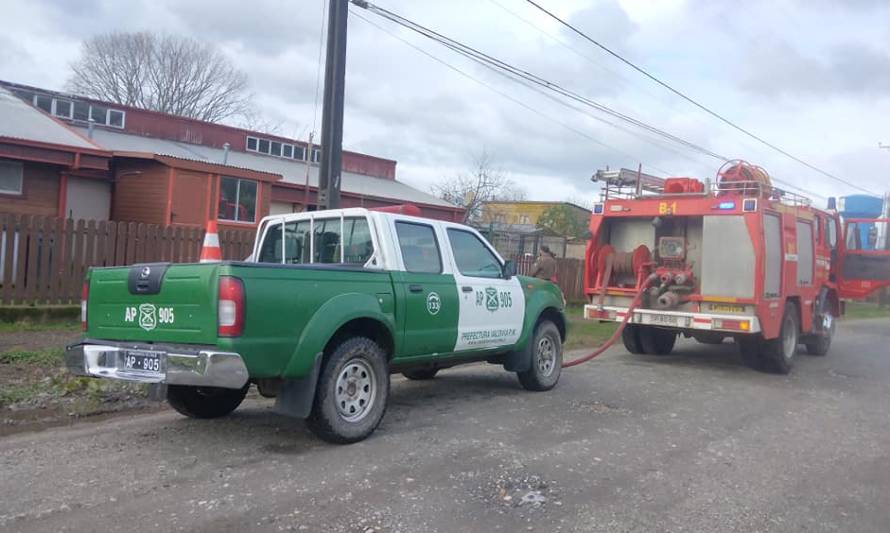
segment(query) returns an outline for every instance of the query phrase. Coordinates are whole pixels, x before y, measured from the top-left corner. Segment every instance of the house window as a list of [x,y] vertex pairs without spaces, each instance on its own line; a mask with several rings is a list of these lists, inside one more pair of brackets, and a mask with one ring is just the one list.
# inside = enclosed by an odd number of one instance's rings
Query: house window
[[220,184],[218,219],[222,220],[251,223],[255,222],[257,194],[257,181],[225,177],[221,177]]
[[285,144],[286,145],[282,145],[282,151],[281,155],[284,157],[288,158],[292,158],[294,149],[293,145]]
[[282,147],[280,142],[272,141],[270,144],[271,152],[270,150],[270,155],[279,156],[281,156],[281,149]]
[[103,125],[107,124],[107,109],[103,107],[97,106],[90,106],[90,117],[96,124]]
[[246,145],[246,149],[249,151],[257,151],[258,149],[258,140],[257,138],[248,136],[247,138]]
[[72,118],[73,108],[72,102],[65,100],[60,100],[56,99],[58,100],[54,100],[54,110],[53,114],[59,117],[68,119]]
[[269,154],[270,150],[270,141],[265,139],[260,139],[259,142],[258,147],[259,145],[258,151],[262,153]]
[[522,224],[530,224],[530,220],[528,215],[520,215],[519,219],[519,223]]
[[0,160],[0,194],[22,195],[23,190],[23,166],[20,162],[4,160]]
[[88,121],[90,114],[90,105],[84,102],[78,101],[74,103],[74,110],[73,119],[77,121]]
[[319,163],[320,161],[321,154],[321,150],[319,149],[313,149],[312,156],[312,162]]
[[34,97],[34,105],[48,113],[52,113],[52,98],[46,95],[36,94]]
[[297,160],[304,160],[305,158],[306,150],[304,147],[300,146],[294,146],[293,158]]
[[125,113],[123,111],[111,109],[108,113],[108,125],[114,127],[119,128],[123,128],[124,126]]

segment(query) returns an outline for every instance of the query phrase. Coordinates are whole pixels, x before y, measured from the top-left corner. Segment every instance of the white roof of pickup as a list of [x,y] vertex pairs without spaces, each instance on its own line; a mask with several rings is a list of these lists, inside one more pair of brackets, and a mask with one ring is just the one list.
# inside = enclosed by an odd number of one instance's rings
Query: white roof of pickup
[[5,137],[67,146],[85,149],[99,150],[100,148],[85,138],[36,108],[28,104],[4,88],[0,87],[0,137]]
[[[202,162],[222,165],[225,152],[221,149],[175,141],[135,135],[96,128],[93,134],[93,140],[105,149],[116,152],[142,152]],[[392,199],[408,202],[455,208],[452,204],[398,181],[348,172],[342,172],[341,190],[359,195]],[[231,150],[228,154],[226,165],[237,168],[253,170],[282,175],[284,183],[304,184],[306,177],[306,164],[301,161]],[[318,183],[318,166],[312,166],[310,170],[309,185],[315,187]]]

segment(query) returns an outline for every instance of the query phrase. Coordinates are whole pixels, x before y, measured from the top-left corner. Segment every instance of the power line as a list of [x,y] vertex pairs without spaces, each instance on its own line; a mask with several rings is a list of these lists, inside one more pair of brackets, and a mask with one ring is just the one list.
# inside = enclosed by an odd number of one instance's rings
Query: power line
[[[601,141],[583,131],[561,121],[502,91],[457,67],[445,61],[397,35],[396,34],[353,11],[352,15],[387,34],[436,62],[464,77],[488,89],[502,97],[541,117],[581,136],[607,149],[614,151],[631,159],[639,162],[640,158]],[[665,175],[670,175],[673,173],[648,164],[642,165]]]
[[[353,4],[368,10],[390,21],[432,40],[473,61],[529,88],[529,84],[548,90],[581,104],[592,108],[700,153],[724,162],[729,161],[731,158],[718,154],[704,147],[669,133],[635,118],[617,111],[605,105],[571,91],[532,73],[493,57],[465,44],[461,43],[390,11],[363,0],[351,0]],[[617,127],[623,131],[650,141],[647,137],[629,131],[601,118],[587,114],[596,119]],[[805,193],[811,194],[790,183],[774,178],[777,182]],[[532,88],[540,93],[540,89]],[[599,144],[607,146],[597,140]],[[442,63],[453,69],[450,65]],[[573,106],[567,106],[576,110]]]
[[527,2],[575,33],[617,59],[684,100],[735,129],[789,158],[829,178],[869,194],[877,194],[868,189],[830,173],[792,154],[735,123],[722,115],[705,106],[637,65],[589,36],[571,24],[565,21],[533,0],[526,0]]

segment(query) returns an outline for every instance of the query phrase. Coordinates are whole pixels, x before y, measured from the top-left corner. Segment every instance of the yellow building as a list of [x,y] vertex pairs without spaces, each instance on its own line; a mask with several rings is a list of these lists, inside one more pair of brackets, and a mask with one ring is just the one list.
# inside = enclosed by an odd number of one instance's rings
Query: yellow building
[[485,224],[492,223],[511,225],[537,225],[540,218],[548,209],[558,206],[564,206],[576,214],[583,227],[587,226],[591,215],[591,211],[582,207],[569,202],[523,201],[491,201],[484,204],[482,208],[481,223]]

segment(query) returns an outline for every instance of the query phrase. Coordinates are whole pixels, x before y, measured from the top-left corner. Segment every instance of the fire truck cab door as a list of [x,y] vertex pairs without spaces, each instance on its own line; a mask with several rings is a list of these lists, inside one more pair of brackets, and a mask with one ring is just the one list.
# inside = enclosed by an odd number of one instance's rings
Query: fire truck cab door
[[839,243],[837,277],[840,298],[861,299],[882,288],[890,286],[890,224],[890,219],[848,219],[844,221],[843,241]]

